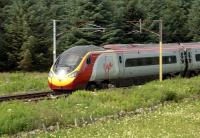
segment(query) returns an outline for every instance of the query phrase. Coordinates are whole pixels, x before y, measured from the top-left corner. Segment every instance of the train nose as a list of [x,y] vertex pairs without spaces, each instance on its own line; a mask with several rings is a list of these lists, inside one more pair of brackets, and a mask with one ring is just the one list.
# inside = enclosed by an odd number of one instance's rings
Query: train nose
[[51,74],[50,72],[48,79],[49,86],[52,90],[57,89],[57,90],[66,89],[73,89],[74,80],[75,80],[77,73],[77,71],[75,71],[71,73],[66,75],[62,75],[62,73],[58,74]]

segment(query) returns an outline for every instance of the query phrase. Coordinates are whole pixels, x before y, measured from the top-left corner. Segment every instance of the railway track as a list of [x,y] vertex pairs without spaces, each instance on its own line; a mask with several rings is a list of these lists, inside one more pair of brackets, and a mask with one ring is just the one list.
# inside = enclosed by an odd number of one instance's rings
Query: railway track
[[70,93],[57,92],[55,93],[51,91],[46,91],[48,92],[40,92],[28,93],[13,95],[0,96],[0,102],[11,101],[15,100],[30,101],[36,101],[46,99],[53,99],[65,96],[68,96],[69,94]]

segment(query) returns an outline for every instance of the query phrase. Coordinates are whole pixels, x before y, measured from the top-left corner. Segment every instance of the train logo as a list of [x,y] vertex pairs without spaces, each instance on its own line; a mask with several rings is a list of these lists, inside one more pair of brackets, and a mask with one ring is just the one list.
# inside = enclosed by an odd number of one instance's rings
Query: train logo
[[113,65],[111,62],[112,61],[106,61],[108,60],[106,55],[105,57],[105,63],[103,64],[103,68],[105,73],[105,77],[107,77],[108,79],[109,75],[109,71],[112,69]]

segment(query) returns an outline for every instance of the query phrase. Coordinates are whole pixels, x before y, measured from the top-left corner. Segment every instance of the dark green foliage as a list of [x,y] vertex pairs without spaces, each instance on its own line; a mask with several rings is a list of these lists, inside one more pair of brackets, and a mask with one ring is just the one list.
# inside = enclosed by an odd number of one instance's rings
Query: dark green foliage
[[189,36],[192,37],[193,40],[196,41],[200,41],[200,9],[199,4],[200,6],[200,1],[197,0],[192,2],[192,6],[190,10],[189,11],[188,20],[188,24],[187,28],[188,27],[190,31]]
[[[97,26],[98,27],[104,27],[104,28],[108,27],[109,24],[111,24],[113,17],[112,12],[113,14],[113,10],[111,6],[111,3],[107,0],[98,1],[94,0],[86,0],[82,1],[79,1],[78,3],[78,7],[75,15],[75,19],[71,21],[74,22],[84,22],[79,24],[78,26],[74,26],[76,29],[75,29],[70,32],[70,36],[68,40],[68,43],[72,45],[90,44],[99,45],[103,43],[105,42],[101,40],[105,34],[101,31],[103,30],[98,30],[82,29],[85,28],[93,28]],[[81,29],[77,29],[78,28],[83,28]]]
[[4,25],[4,21],[6,17],[6,16],[3,11],[3,8],[8,4],[9,4],[10,1],[8,0],[1,0],[0,3],[0,71],[1,71],[7,68],[6,66],[7,62],[7,57],[8,59],[6,52],[8,51],[7,47],[5,47],[6,42],[5,37],[5,31],[3,25]]
[[184,37],[186,36],[184,35],[188,34],[188,30],[186,27],[187,16],[188,2],[185,0],[175,0],[177,1],[170,0],[166,0],[166,5],[162,13],[162,18],[164,21],[164,30],[165,41],[170,42],[182,42],[186,40],[188,39]]
[[32,57],[31,53],[29,49],[26,49],[23,53],[22,55],[21,53],[22,57],[22,58],[20,62],[19,63],[19,68],[26,71],[30,71],[32,66]]
[[[144,10],[141,5],[139,0],[137,0],[133,1],[125,2],[126,7],[124,11],[124,13],[122,17],[120,17],[122,29],[122,31],[125,33],[118,38],[122,39],[121,38],[125,41],[122,43],[133,43],[142,42],[146,41],[144,35],[139,33],[140,29],[139,27],[139,23],[135,21],[139,21],[140,19],[144,20],[145,18],[145,14]],[[136,22],[133,24],[129,23],[129,21],[131,21]]]
[[172,91],[165,91],[161,100],[162,102],[169,101],[178,101],[178,98],[177,93],[176,93]]
[[[200,15],[199,0],[190,1],[186,0],[116,0],[66,0],[49,1],[43,0],[17,0],[13,1],[7,0],[0,0],[0,71],[15,70],[47,70],[52,63],[52,19],[60,20],[57,23],[57,52],[58,54],[71,47],[77,45],[83,45],[92,44],[100,46],[101,45],[111,43],[154,43],[159,41],[158,36],[157,36],[144,30],[150,30],[158,33],[159,28],[158,23],[153,23],[152,20],[163,19],[164,26],[163,31],[164,32],[163,37],[164,42],[181,42],[200,41],[200,29],[199,31],[200,19]],[[139,29],[139,23],[131,24],[127,21],[138,21],[139,19],[146,20],[142,26],[144,29],[142,33],[138,33]],[[82,28],[88,28],[95,27],[90,25],[91,24],[106,28],[105,31],[99,30],[91,30],[79,29]]]

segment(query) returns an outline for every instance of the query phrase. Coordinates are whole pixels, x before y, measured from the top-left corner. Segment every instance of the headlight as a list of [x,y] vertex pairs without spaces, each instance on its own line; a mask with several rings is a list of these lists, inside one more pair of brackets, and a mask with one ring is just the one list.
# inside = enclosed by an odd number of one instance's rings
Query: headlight
[[65,70],[59,70],[57,74],[59,78],[63,78],[67,73]]
[[79,71],[76,71],[68,75],[69,78],[73,78],[77,76],[78,72]]
[[51,70],[48,75],[49,77],[53,77],[53,74]]

